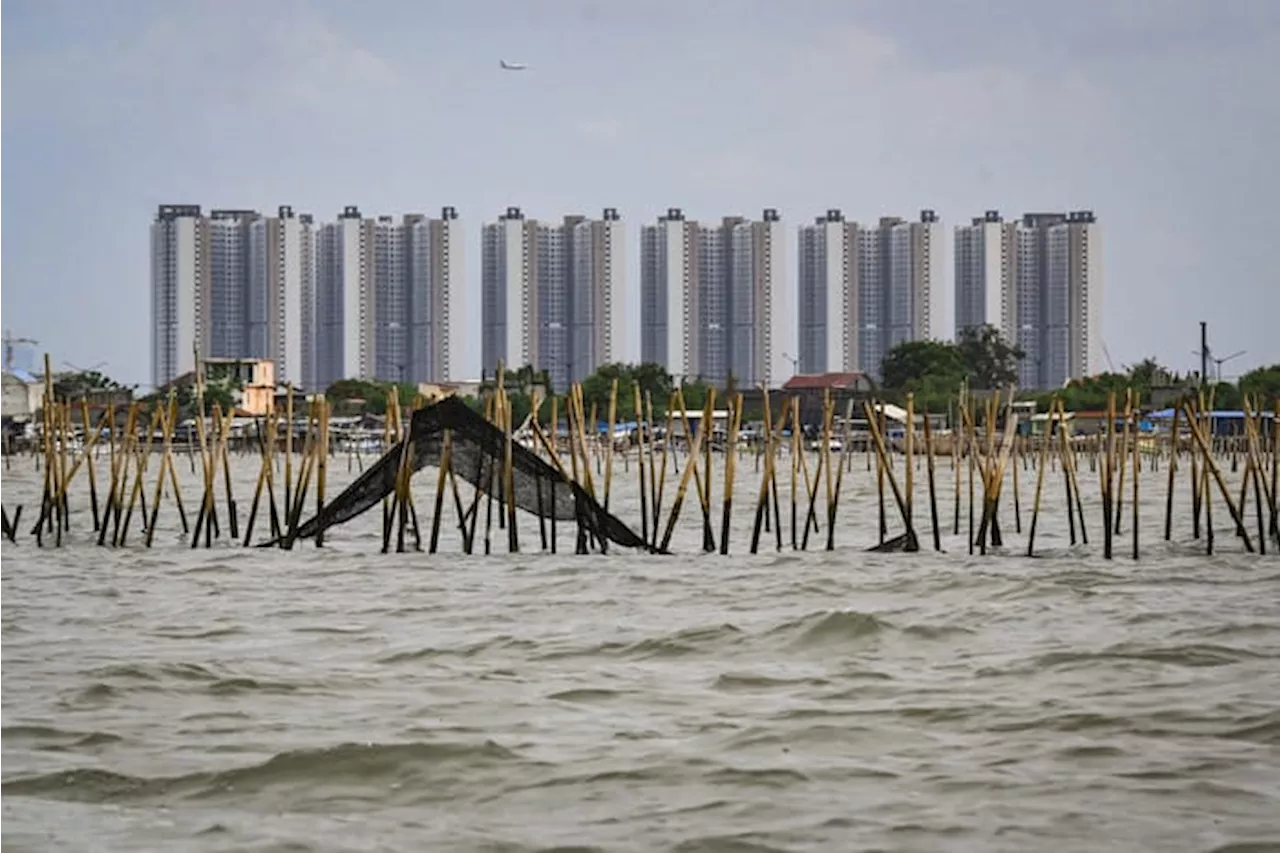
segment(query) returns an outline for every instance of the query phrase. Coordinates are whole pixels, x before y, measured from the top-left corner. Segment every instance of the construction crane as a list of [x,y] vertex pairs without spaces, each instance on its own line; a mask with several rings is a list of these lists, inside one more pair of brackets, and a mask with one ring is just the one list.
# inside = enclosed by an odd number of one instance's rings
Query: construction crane
[[13,367],[14,346],[20,344],[38,345],[39,341],[27,338],[14,338],[10,330],[6,330],[4,334],[3,342],[4,352],[3,350],[4,368],[5,372],[11,372]]

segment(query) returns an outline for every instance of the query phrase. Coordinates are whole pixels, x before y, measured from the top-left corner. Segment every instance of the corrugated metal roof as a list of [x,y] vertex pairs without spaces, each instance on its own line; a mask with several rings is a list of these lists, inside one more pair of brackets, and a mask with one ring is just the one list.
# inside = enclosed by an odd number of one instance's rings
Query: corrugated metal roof
[[864,378],[863,374],[855,372],[830,372],[819,374],[799,374],[786,381],[783,386],[783,390],[840,389],[856,388],[858,382]]
[[20,368],[13,368],[7,372],[24,382],[28,384],[35,384],[41,381],[39,379],[27,371]]

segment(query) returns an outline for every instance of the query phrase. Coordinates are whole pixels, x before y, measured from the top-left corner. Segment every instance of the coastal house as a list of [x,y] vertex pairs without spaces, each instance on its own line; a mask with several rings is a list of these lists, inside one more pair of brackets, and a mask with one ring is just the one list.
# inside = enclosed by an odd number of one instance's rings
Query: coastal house
[[0,414],[7,425],[11,423],[25,423],[30,421],[41,407],[44,391],[44,386],[41,380],[28,372],[20,369],[12,369],[3,372],[3,397],[0,406]]
[[824,397],[829,392],[838,416],[843,416],[848,400],[854,400],[856,405],[875,392],[875,384],[868,375],[858,372],[828,372],[819,374],[797,374],[783,384],[782,389],[784,398],[799,397],[800,421],[805,425],[818,425],[822,422]]
[[269,359],[243,359],[207,358],[202,360],[206,381],[210,383],[224,383],[235,389],[238,397],[237,406],[251,416],[262,416],[270,411],[278,390],[275,375],[275,364]]

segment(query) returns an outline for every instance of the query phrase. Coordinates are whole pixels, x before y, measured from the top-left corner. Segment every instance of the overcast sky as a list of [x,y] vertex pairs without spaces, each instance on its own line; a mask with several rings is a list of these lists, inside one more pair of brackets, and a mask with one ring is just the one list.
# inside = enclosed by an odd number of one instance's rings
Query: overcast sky
[[[627,220],[632,286],[637,286],[636,229],[672,205],[705,219],[775,207],[794,226],[836,206],[860,221],[935,208],[949,227],[985,211],[1094,209],[1104,230],[1104,343],[1116,368],[1152,354],[1178,369],[1197,367],[1198,321],[1207,319],[1216,352],[1249,351],[1223,368],[1228,376],[1280,358],[1280,232],[1270,208],[1280,194],[1280,0],[1087,0],[1071,3],[1030,0],[494,0],[326,2],[318,0],[7,0],[3,3],[3,325],[73,365],[98,363],[121,381],[144,383],[149,374],[148,227],[160,202],[271,210],[284,203],[328,221],[347,203],[375,215],[458,207],[467,225],[470,280],[479,284],[479,227],[513,203],[539,219],[616,206]],[[498,58],[529,63],[525,74],[499,71]]]

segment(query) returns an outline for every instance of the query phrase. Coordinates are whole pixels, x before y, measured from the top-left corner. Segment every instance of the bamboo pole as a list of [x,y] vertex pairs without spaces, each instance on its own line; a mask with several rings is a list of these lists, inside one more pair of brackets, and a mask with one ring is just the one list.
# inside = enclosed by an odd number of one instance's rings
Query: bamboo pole
[[1280,396],[1273,403],[1271,428],[1272,438],[1271,459],[1272,463],[1270,492],[1272,497],[1270,529],[1276,540],[1277,546],[1280,547]]
[[[1020,534],[1022,529],[1019,475],[1019,467],[1017,463],[1021,461],[1024,468],[1027,462],[1027,456],[1025,450],[1025,443],[1020,436],[1015,436],[1013,453],[1016,458],[1011,466],[1011,477],[1015,527],[1015,533]],[[1009,412],[1012,412],[1013,395],[1011,393],[1009,398],[1010,406]]]
[[1140,414],[1136,407],[1131,410],[1132,425],[1131,434],[1133,438],[1132,459],[1132,498],[1131,502],[1133,551],[1132,556],[1136,562],[1139,558],[1139,539],[1140,459],[1138,439]]
[[[327,462],[330,450],[329,420],[330,410],[330,405],[325,395],[321,394],[317,401],[319,420],[318,459],[316,465],[316,516],[321,517],[325,504]],[[322,525],[316,530],[315,543],[316,548],[323,547],[324,529]]]
[[[637,469],[642,531],[641,536],[646,543],[650,543],[649,488],[646,466],[646,447],[647,439],[650,435],[644,412],[639,384],[633,381],[633,406],[635,414],[636,431]],[[649,455],[651,460],[652,451],[650,446]]]
[[1174,407],[1170,439],[1170,451],[1168,463],[1166,505],[1164,536],[1165,541],[1171,541],[1172,535],[1173,512],[1175,477],[1177,469],[1180,408]]
[[836,517],[842,489],[844,473],[851,465],[852,426],[853,401],[850,397],[846,402],[844,417],[844,427],[840,455],[834,486],[834,492],[828,506],[827,529],[827,551],[833,551],[835,546],[834,537]]
[[[768,467],[769,479],[770,500],[773,516],[773,531],[775,535],[775,547],[780,553],[783,547],[783,537],[777,469],[777,458],[781,450],[782,436],[782,431],[787,419],[787,410],[783,408],[778,425],[770,434],[769,442],[772,449],[772,461]],[[772,404],[769,399],[768,392],[766,387],[764,399],[769,412],[770,419],[772,419]]]
[[67,498],[68,473],[70,465],[69,458],[70,435],[67,426],[67,418],[66,405],[55,405],[54,412],[58,422],[59,440],[56,480],[58,484],[57,495],[58,523],[57,543],[61,544],[62,533],[69,530],[69,506]]
[[793,396],[790,401],[792,413],[791,428],[791,470],[790,493],[790,536],[792,549],[797,550],[799,546],[798,540],[797,521],[798,493],[800,469],[803,459],[801,441],[801,426],[799,414],[799,396]]
[[714,441],[714,403],[715,393],[714,389],[709,389],[704,410],[704,419],[707,423],[709,440],[704,441],[703,447],[704,467],[704,476],[700,481],[695,469],[695,484],[701,484],[700,500],[703,519],[704,553],[714,553],[716,547],[711,518],[712,480],[713,469],[712,460],[712,453]]
[[614,377],[611,382],[607,424],[605,469],[604,477],[602,505],[605,510],[609,509],[614,459],[614,439],[616,427],[618,385],[618,378]]
[[[98,532],[97,544],[101,546],[105,545],[109,527],[115,527],[112,523],[116,516],[122,465],[126,454],[124,448],[117,448],[114,424],[115,420],[114,404],[109,404],[109,414],[112,424],[109,446],[109,464],[111,472],[109,480],[107,499],[104,507],[102,522]],[[127,422],[126,435],[133,430],[134,408],[130,406]]]
[[915,405],[913,392],[908,392],[906,396],[906,421],[904,425],[905,485],[905,509],[910,524],[914,524],[914,470],[915,466],[914,425]]
[[[162,445],[159,471],[157,475],[150,514],[146,525],[144,545],[149,548],[153,545],[159,510],[163,495],[165,480],[171,460],[172,440],[175,425],[169,415],[169,407],[167,401],[163,404],[156,404],[160,414],[160,427],[162,435]],[[170,400],[173,396],[174,391],[170,390]]]
[[213,474],[208,451],[205,424],[205,416],[203,380],[203,365],[199,355],[198,348],[194,348],[195,361],[196,411],[197,435],[200,452],[204,486],[202,503],[198,514],[191,545],[192,549],[198,546],[202,525],[206,531],[206,545],[211,545],[211,533],[208,529],[209,518],[212,514],[214,501],[213,482]]
[[[911,552],[918,551],[918,539],[905,508],[905,500],[893,471],[889,466],[885,465],[887,479],[891,488],[900,513],[904,522],[906,539],[904,550]],[[869,402],[864,402],[864,406],[871,429],[877,452],[883,462],[887,454],[884,439],[878,425],[874,420],[872,408]]]
[[923,433],[926,455],[928,489],[932,536],[935,552],[941,552],[941,539],[936,487],[935,452],[932,434],[931,419],[927,408],[924,415]]
[[967,480],[967,526],[966,530],[968,554],[973,555],[975,551],[976,540],[975,507],[975,476],[978,463],[978,447],[976,425],[976,411],[971,400],[967,400],[959,409],[965,454],[965,468]]
[[1114,523],[1113,519],[1114,495],[1115,428],[1116,406],[1115,391],[1110,391],[1108,395],[1106,411],[1106,444],[1101,476],[1104,541],[1104,559],[1112,559],[1113,554]]
[[[876,459],[877,469],[878,519],[878,540],[880,545],[884,545],[887,535],[887,519],[885,489],[885,481],[887,462],[884,454],[877,449]],[[882,402],[879,406],[878,427],[878,434],[873,429],[873,434],[883,435],[886,429],[886,417]]]
[[[126,544],[128,532],[135,507],[141,498],[144,504],[141,510],[145,526],[146,522],[146,514],[144,493],[145,477],[151,454],[151,441],[149,439],[144,447],[135,447],[134,455],[136,472],[134,483],[131,491],[118,542],[118,546],[122,547]],[[148,439],[153,436],[159,424],[160,411],[159,407],[152,407],[148,431]]]
[[676,401],[683,411],[683,397],[677,392],[672,392],[668,397],[667,414],[661,454],[661,461],[656,480],[655,494],[652,503],[652,514],[653,543],[656,547],[659,543],[658,539],[661,523],[661,511],[665,496],[665,491],[669,458],[672,454],[672,446]]
[[759,541],[763,522],[768,512],[771,478],[770,473],[774,464],[772,423],[771,410],[767,385],[761,384],[764,403],[764,429],[765,435],[764,470],[758,492],[758,497],[749,551],[753,554],[758,552]]
[[[1254,493],[1255,511],[1259,540],[1258,545],[1260,554],[1265,555],[1269,534],[1266,524],[1272,499],[1266,487],[1260,484],[1262,464],[1258,448],[1260,437],[1261,409],[1255,412],[1247,397],[1244,402],[1246,416],[1245,421],[1245,435],[1246,471],[1244,482],[1246,487],[1251,477]],[[1241,502],[1242,512],[1247,505],[1247,493],[1242,493]],[[1264,493],[1268,502],[1268,511],[1264,513],[1263,500]]]
[[[508,395],[504,392],[503,420],[504,440],[504,492],[507,516],[508,549],[511,554],[519,553],[516,507],[514,496],[514,470],[512,409]],[[606,476],[606,503],[607,501],[608,476]],[[611,474],[612,455],[610,455],[609,466]]]
[[[273,410],[257,428],[261,461],[250,506],[243,543],[244,547],[249,547],[252,539],[252,533],[256,520],[262,496],[265,489],[267,475],[270,469],[271,461],[269,450],[271,423],[274,419]],[[273,524],[272,537],[276,535]]]
[[1113,532],[1116,536],[1121,535],[1122,529],[1124,494],[1130,437],[1130,423],[1133,410],[1133,394],[1131,388],[1127,388],[1125,394],[1125,403],[1120,434],[1120,442],[1118,450],[1118,467],[1115,497]]
[[234,407],[229,411],[225,413],[221,426],[218,450],[220,457],[223,475],[228,517],[229,534],[232,540],[238,540],[238,509],[233,494],[229,449],[230,443],[230,432],[234,419]]
[[446,429],[443,433],[441,459],[439,467],[428,550],[428,553],[435,554],[438,548],[444,499],[452,463],[452,430]]
[[728,433],[726,437],[726,452],[720,540],[720,555],[728,555],[733,500],[735,469],[737,453],[737,440],[740,429],[743,404],[743,395],[739,393],[734,401]]
[[[93,521],[93,528],[95,532],[99,529],[100,521],[99,503],[96,487],[96,477],[93,456],[93,449],[101,432],[102,420],[94,431],[92,437],[86,435],[84,460],[87,464],[91,509]],[[90,416],[87,397],[82,396],[82,423],[86,431],[90,429]]]
[[1209,473],[1218,486],[1224,501],[1240,536],[1244,541],[1245,547],[1248,552],[1253,553],[1254,549],[1246,527],[1239,509],[1233,501],[1221,472],[1213,459],[1209,445],[1199,425],[1191,417],[1188,404],[1184,404],[1188,409],[1188,419],[1192,430],[1193,438],[1200,447],[1205,458],[1205,462]]
[[970,457],[966,441],[967,435],[966,430],[968,405],[965,388],[962,384],[956,403],[955,419],[951,423],[952,433],[952,469],[954,476],[953,535],[960,535],[962,496],[962,466],[958,457],[962,452],[966,460]]
[[[819,532],[817,521],[816,504],[817,493],[824,483],[824,471],[828,470],[829,454],[824,452],[824,448],[829,448],[830,423],[831,411],[829,392],[824,394],[821,426],[819,432],[819,440],[822,444],[819,449],[817,466],[811,480],[806,476],[806,490],[807,506],[803,531],[801,537],[801,550],[807,550],[810,531]],[[808,473],[802,456],[802,470]]]
[[670,439],[670,404],[671,396],[668,395],[667,414],[668,418],[666,431],[663,436],[662,473],[662,480],[660,480],[656,462],[653,443],[655,439],[652,394],[646,390],[644,397],[645,405],[645,422],[648,464],[648,479],[650,491],[649,513],[651,534],[650,546],[656,546],[658,533],[661,493],[664,485],[666,462],[665,449]]
[[[699,451],[706,433],[710,427],[709,419],[704,418],[691,442],[689,453],[686,460],[663,534],[660,549],[663,553],[668,551],[670,543],[680,511],[684,502],[690,480],[696,469]],[[683,393],[677,391],[679,403],[682,415],[684,411]],[[688,435],[687,417],[685,420],[686,437]]]
[[[1058,413],[1061,402],[1060,398],[1055,397],[1050,404],[1049,416],[1046,422],[1046,432],[1041,442],[1036,485],[1033,503],[1032,514],[1028,537],[1027,557],[1034,557],[1034,543],[1041,503],[1045,473],[1048,463],[1048,454],[1049,440],[1052,434],[1056,417]],[[1071,508],[1068,500],[1067,510],[1070,517]]]
[[[292,503],[287,507],[288,515],[286,534],[282,547],[287,550],[291,550],[295,542],[308,486],[310,482],[314,458],[313,446],[314,442],[314,429],[316,418],[316,405],[314,400],[309,402],[305,432],[303,442],[302,458],[299,460],[298,471],[291,495]],[[384,524],[384,544],[389,529]]]

